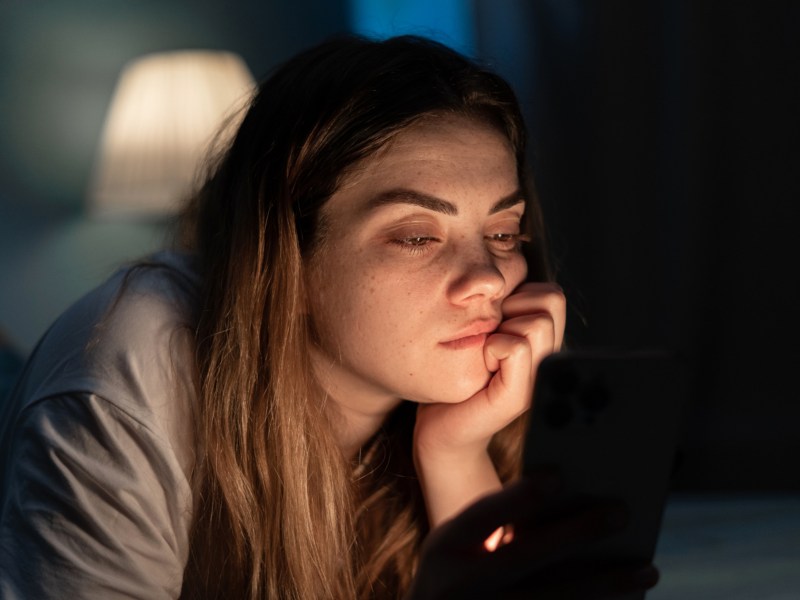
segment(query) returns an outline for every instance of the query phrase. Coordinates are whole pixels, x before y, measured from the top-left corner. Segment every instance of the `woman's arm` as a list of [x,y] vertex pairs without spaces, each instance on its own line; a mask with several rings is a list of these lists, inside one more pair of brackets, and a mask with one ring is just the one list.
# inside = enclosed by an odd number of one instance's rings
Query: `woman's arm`
[[565,322],[566,302],[559,287],[549,283],[526,283],[505,300],[502,309],[504,319],[496,332],[488,337],[484,350],[485,365],[493,375],[487,387],[462,403],[423,405],[419,406],[414,440],[415,460],[432,528],[452,517],[479,498],[499,490],[502,486],[488,453],[488,446],[492,436],[529,409],[536,369],[543,358],[561,347]]
[[171,440],[101,398],[90,394],[72,394],[44,399],[25,409],[15,428],[8,460],[0,514],[0,597],[7,599],[104,598],[173,599],[179,596],[188,549],[188,536],[192,505],[190,485],[175,456]]
[[[601,565],[575,561],[575,552],[623,528],[626,521],[625,507],[616,502],[599,500],[585,507],[570,509],[564,505],[557,474],[545,473],[515,483],[503,490],[486,448],[492,435],[529,408],[536,370],[542,359],[562,346],[566,303],[560,290],[552,284],[525,284],[503,303],[504,320],[485,346],[486,365],[494,374],[487,388],[460,404],[420,406],[415,434],[415,459],[433,529],[424,544],[419,568],[406,600],[426,600],[502,598],[509,600],[518,598],[591,600],[634,597],[656,584],[659,572],[651,565],[614,563]],[[513,537],[498,547],[498,532],[507,525],[513,526]]]

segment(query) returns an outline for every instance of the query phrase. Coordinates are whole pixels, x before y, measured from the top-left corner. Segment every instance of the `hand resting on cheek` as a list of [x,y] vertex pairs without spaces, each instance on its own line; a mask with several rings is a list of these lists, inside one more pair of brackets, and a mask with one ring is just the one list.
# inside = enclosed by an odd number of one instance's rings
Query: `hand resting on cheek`
[[434,528],[457,514],[478,499],[501,489],[502,485],[487,448],[493,436],[529,409],[537,367],[543,358],[560,349],[563,339],[566,300],[559,287],[552,283],[524,283],[502,301],[503,320],[495,332],[488,336],[483,349],[485,364],[491,375],[487,386],[460,403],[423,404],[419,406],[414,434],[414,461],[424,496],[430,525]]
[[540,362],[548,355],[559,350],[563,342],[566,307],[566,300],[559,287],[552,283],[524,283],[502,302],[503,319],[496,332],[488,336],[484,348],[484,361],[492,376],[487,386],[461,403],[449,404],[425,404],[418,407],[415,435],[415,447],[420,458],[449,457],[472,455],[485,451],[492,436],[529,409],[536,371]]

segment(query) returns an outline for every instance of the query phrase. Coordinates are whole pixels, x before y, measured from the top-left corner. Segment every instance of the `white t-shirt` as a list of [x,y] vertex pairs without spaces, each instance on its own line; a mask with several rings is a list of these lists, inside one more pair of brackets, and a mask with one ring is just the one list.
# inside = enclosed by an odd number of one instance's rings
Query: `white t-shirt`
[[121,270],[66,311],[47,332],[29,360],[15,390],[0,409],[0,599],[96,598],[105,600],[138,598],[150,600],[179,597],[187,557],[192,508],[191,472],[193,464],[193,314],[196,304],[198,280],[191,257],[165,251],[150,258],[161,265]]

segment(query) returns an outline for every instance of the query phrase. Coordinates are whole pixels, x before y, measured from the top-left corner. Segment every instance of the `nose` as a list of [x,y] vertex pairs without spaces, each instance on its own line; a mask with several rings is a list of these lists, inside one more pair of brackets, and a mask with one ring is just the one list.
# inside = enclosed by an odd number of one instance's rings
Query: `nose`
[[492,300],[503,297],[506,286],[506,280],[491,254],[484,248],[478,251],[461,251],[454,276],[448,287],[449,301],[454,304],[463,304],[480,300]]

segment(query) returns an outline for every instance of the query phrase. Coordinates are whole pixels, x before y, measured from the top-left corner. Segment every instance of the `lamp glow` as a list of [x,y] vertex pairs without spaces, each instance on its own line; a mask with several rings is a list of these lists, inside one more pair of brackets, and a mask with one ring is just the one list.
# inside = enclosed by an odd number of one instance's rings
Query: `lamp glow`
[[199,167],[212,142],[223,144],[232,136],[242,117],[242,110],[251,97],[254,89],[254,81],[244,62],[237,55],[227,52],[203,51],[180,51],[145,56],[129,64],[122,72],[105,123],[89,195],[90,214],[101,217],[163,217],[175,212],[194,186]]

